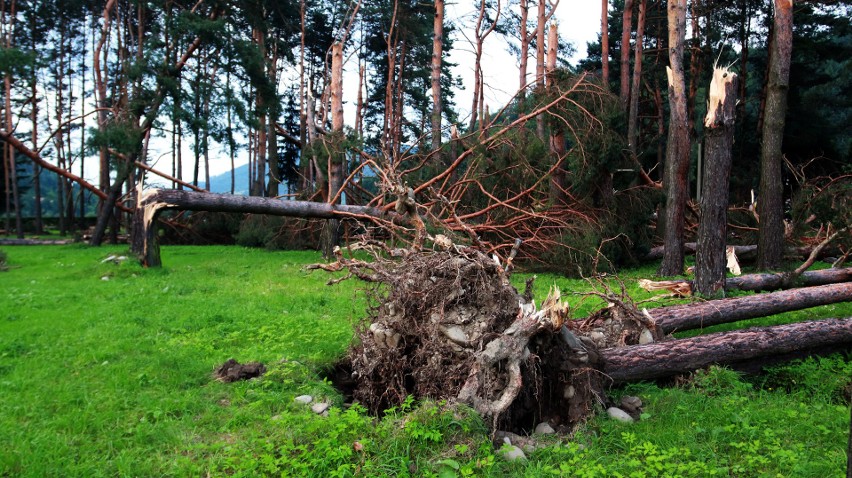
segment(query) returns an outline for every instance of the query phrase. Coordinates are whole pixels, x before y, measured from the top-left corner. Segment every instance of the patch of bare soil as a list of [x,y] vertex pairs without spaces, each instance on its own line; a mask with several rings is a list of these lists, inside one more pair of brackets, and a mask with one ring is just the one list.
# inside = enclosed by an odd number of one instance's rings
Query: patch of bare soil
[[257,362],[250,362],[242,365],[232,358],[215,368],[213,375],[215,379],[227,383],[259,377],[266,372],[266,368],[264,364]]

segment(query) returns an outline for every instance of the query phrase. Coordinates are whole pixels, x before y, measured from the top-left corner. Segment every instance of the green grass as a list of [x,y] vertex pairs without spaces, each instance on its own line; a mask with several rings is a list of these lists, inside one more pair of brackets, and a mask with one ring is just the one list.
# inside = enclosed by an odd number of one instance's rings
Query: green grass
[[[235,247],[163,247],[163,270],[143,270],[133,261],[101,263],[110,254],[125,254],[126,248],[71,246],[4,247],[10,269],[0,274],[0,476],[550,476],[804,476],[843,477],[849,413],[841,391],[852,374],[852,362],[844,358],[810,359],[749,380],[723,369],[714,369],[684,386],[664,388],[645,383],[613,391],[613,395],[638,394],[646,403],[647,419],[629,426],[594,417],[571,441],[552,439],[525,463],[507,464],[495,455],[482,422],[467,410],[438,403],[407,404],[377,420],[356,407],[342,409],[340,397],[321,372],[343,355],[352,337],[353,323],[363,317],[366,304],[354,281],[326,288],[327,274],[301,272],[304,265],[321,260],[311,252],[276,252]],[[263,361],[271,369],[263,379],[231,384],[217,383],[210,375],[214,366],[232,357],[240,361]],[[752,321],[761,324],[852,314],[850,303]],[[568,291],[588,291],[587,282],[539,274],[535,293],[540,300],[553,283]],[[320,417],[293,403],[293,397],[305,392],[334,402],[330,417]],[[633,278],[652,276],[653,267],[625,272],[629,293],[641,300],[652,295],[635,287]],[[601,306],[599,300],[570,295],[576,317]],[[528,275],[518,273],[513,281],[520,286]]]

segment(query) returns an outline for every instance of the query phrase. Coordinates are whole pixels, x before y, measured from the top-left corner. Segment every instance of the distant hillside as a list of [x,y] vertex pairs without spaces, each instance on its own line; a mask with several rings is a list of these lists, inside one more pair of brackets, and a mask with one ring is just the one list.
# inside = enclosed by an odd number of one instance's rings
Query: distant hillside
[[[249,168],[247,164],[238,167],[234,170],[235,184],[234,194],[241,195],[248,195],[249,191]],[[230,193],[231,189],[231,173],[229,171],[224,173],[211,177],[211,191],[218,193]],[[206,183],[200,181],[199,187],[204,188]]]

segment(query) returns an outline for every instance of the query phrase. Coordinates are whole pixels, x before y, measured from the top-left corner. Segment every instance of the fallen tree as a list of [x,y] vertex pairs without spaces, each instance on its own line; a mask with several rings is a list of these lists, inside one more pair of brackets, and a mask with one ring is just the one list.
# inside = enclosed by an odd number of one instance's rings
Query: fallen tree
[[723,332],[682,339],[671,340],[659,343],[601,350],[602,370],[615,384],[633,381],[653,379],[683,373],[703,368],[713,364],[728,364],[756,358],[842,344],[852,344],[852,318],[813,321],[768,327],[758,327],[739,331]]
[[[752,262],[756,260],[757,256],[757,245],[734,245],[729,247],[733,247],[737,257],[742,262]],[[786,253],[789,256],[803,259],[808,257],[814,249],[814,246],[798,246],[794,247],[788,247]],[[651,250],[640,259],[645,261],[651,261],[660,260],[664,254],[664,246],[657,246],[650,249]],[[684,244],[684,253],[690,255],[695,254],[697,249],[697,242],[688,242]],[[820,252],[820,257],[824,257],[829,255],[838,253],[837,249],[825,249]]]
[[719,324],[733,322],[846,301],[852,301],[852,282],[846,282],[753,295],[651,309],[649,313],[665,333],[701,328]]
[[766,273],[748,274],[726,279],[725,290],[766,291],[796,287],[808,287],[843,282],[852,281],[852,267],[837,269],[827,269],[811,271],[806,271],[794,279],[790,273]]
[[160,256],[158,236],[155,227],[158,216],[163,210],[180,210],[265,214],[280,216],[326,219],[337,218],[351,218],[388,223],[405,223],[405,217],[393,212],[387,212],[375,207],[334,204],[304,201],[292,201],[269,198],[177,190],[152,189],[144,191],[139,199],[134,215],[131,243],[131,249],[145,267],[158,267],[162,264]]

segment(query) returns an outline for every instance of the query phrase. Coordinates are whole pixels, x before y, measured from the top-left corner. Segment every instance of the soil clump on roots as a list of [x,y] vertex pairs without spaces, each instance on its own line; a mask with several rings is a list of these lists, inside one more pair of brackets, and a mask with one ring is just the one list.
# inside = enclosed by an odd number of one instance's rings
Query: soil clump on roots
[[[308,268],[335,271],[348,270],[349,274],[374,285],[368,292],[371,303],[366,320],[357,329],[357,338],[342,366],[351,371],[352,397],[375,414],[401,404],[409,396],[470,404],[493,429],[529,433],[539,422],[548,421],[558,432],[569,432],[606,400],[604,390],[609,380],[602,374],[598,348],[636,342],[649,323],[631,304],[613,303],[610,308],[584,321],[568,321],[569,309],[554,288],[538,308],[532,298],[532,278],[522,294],[511,285],[507,266],[475,249],[454,246],[432,251],[372,251],[375,259],[370,262],[338,256],[333,264],[316,264]],[[616,312],[623,305],[631,310]]]

